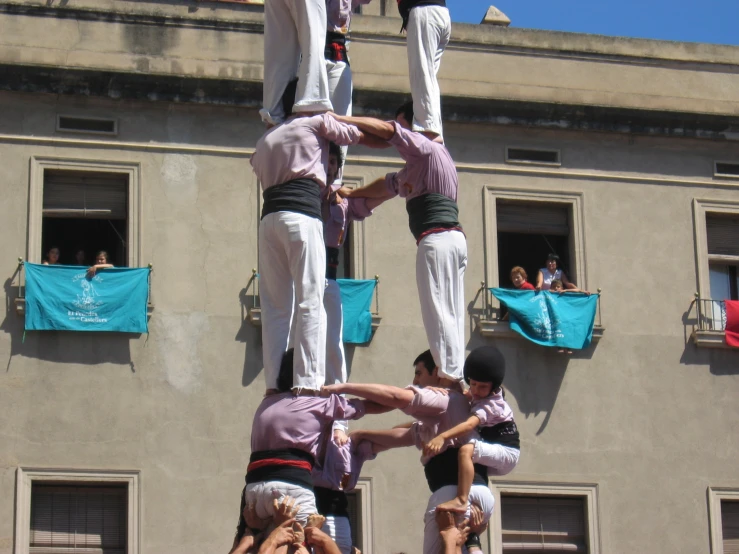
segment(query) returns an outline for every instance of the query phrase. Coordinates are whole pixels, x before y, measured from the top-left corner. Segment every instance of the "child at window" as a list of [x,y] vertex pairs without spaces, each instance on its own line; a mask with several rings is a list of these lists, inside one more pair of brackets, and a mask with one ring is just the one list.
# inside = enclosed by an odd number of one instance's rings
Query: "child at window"
[[580,289],[576,288],[565,289],[562,281],[560,280],[556,279],[551,282],[550,288],[550,292],[557,293],[561,294],[565,292],[580,292],[588,295],[592,294],[588,291],[584,291]]
[[88,275],[91,277],[95,275],[97,270],[107,268],[111,268],[115,266],[109,263],[109,257],[107,251],[99,251],[96,256],[96,263],[87,270]]
[[59,248],[53,247],[48,250],[47,255],[47,259],[42,262],[43,265],[59,265],[60,252]]
[[427,443],[424,448],[424,455],[432,456],[440,452],[447,441],[472,434],[476,428],[479,433],[480,439],[473,438],[459,449],[458,459],[459,465],[457,497],[450,501],[439,505],[436,509],[462,513],[467,511],[469,494],[474,475],[474,464],[481,464],[491,469],[491,475],[505,475],[511,472],[518,463],[520,454],[520,439],[511,408],[505,400],[502,385],[505,374],[505,361],[499,350],[491,345],[474,350],[467,358],[464,365],[464,379],[470,386],[468,393],[471,398],[471,415],[466,421],[439,435]]
[[511,269],[510,278],[515,288],[519,290],[535,290],[533,285],[527,281],[527,274],[523,267],[517,266]]

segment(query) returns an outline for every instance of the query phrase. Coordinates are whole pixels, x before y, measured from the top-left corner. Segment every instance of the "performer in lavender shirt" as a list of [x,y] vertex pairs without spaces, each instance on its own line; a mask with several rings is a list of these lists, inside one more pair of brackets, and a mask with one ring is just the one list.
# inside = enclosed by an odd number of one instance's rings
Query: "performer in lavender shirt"
[[[340,123],[327,114],[304,117],[291,117],[284,123],[271,129],[258,141],[251,163],[264,191],[264,202],[259,232],[260,298],[262,313],[263,356],[267,389],[275,389],[277,377],[283,352],[287,349],[293,312],[293,289],[297,308],[294,345],[296,349],[294,381],[295,388],[317,391],[325,382],[326,313],[322,310],[326,265],[320,197],[325,193],[329,140],[341,145],[367,143],[367,136],[354,126]],[[290,105],[290,93],[285,94],[286,107]]]
[[[462,393],[459,383],[441,376],[428,350],[414,360],[414,375],[413,386],[404,389],[382,384],[340,384],[327,386],[322,389],[322,395],[352,394],[384,406],[400,410],[417,419],[408,427],[377,431],[356,431],[350,434],[351,441],[369,441],[376,445],[375,450],[411,446],[422,449],[425,442],[466,420],[469,414],[469,401]],[[439,554],[442,546],[435,516],[437,506],[456,497],[456,490],[459,447],[467,441],[467,436],[447,441],[437,455],[431,456],[422,455],[421,460],[431,493],[424,516],[425,527],[423,553],[428,554]],[[493,513],[494,498],[487,485],[487,467],[475,465],[475,474],[469,497],[470,502],[481,508],[486,523]],[[447,390],[442,392],[439,387]]]
[[432,140],[420,133],[410,131],[410,123],[413,118],[413,105],[407,102],[397,110],[395,122],[386,122],[374,118],[333,116],[339,121],[356,125],[362,130],[385,140],[395,147],[406,163],[404,168],[361,188],[350,190],[343,187],[338,193],[348,198],[383,198],[387,195],[405,197],[410,229],[417,242],[416,277],[423,321],[431,351],[442,376],[457,381],[461,381],[465,349],[464,322],[465,314],[464,291],[464,275],[467,264],[467,249],[466,240],[458,220],[457,192],[458,188],[457,172],[450,154],[440,139]]
[[246,477],[245,504],[254,506],[258,518],[265,519],[274,516],[273,499],[291,495],[301,507],[295,518],[304,526],[310,514],[317,513],[313,489],[312,472],[321,444],[322,437],[331,431],[333,421],[337,419],[359,419],[368,412],[375,413],[380,411],[376,405],[359,400],[346,400],[336,394],[325,397],[293,396],[292,367],[293,350],[289,350],[284,356],[277,384],[278,393],[266,396],[255,413],[251,434],[251,455]]
[[[342,304],[340,290],[336,281],[340,255],[340,251],[344,244],[350,223],[354,221],[360,222],[371,215],[374,209],[382,203],[385,199],[344,198],[334,192],[327,196],[322,205],[324,228],[324,238],[326,246],[326,274],[327,284],[324,294],[324,306],[327,324],[326,361],[326,384],[343,383],[347,381],[347,373],[342,334],[343,324]],[[328,183],[334,182],[332,177],[341,171],[344,161],[340,147],[332,142],[329,147]],[[346,422],[336,421],[334,428],[343,432],[347,430]],[[345,440],[340,437],[335,437],[340,441]]]

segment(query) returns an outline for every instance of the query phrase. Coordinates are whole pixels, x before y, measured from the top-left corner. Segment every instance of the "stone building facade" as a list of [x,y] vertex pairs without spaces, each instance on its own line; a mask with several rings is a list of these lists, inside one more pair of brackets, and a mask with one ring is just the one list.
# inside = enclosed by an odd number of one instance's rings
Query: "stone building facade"
[[[4,267],[5,311],[0,339],[0,553],[28,553],[43,516],[30,508],[76,486],[65,498],[81,498],[101,490],[115,527],[127,554],[226,552],[230,543],[249,450],[251,418],[263,394],[259,318],[255,280],[260,194],[248,160],[263,129],[257,113],[261,98],[263,16],[261,6],[190,0],[0,0],[0,267]],[[491,553],[542,541],[583,552],[721,553],[739,497],[737,422],[739,418],[739,354],[723,345],[721,299],[736,297],[739,234],[739,47],[662,42],[464,24],[456,25],[440,73],[447,144],[458,166],[460,214],[470,248],[466,282],[468,348],[495,343],[508,358],[507,391],[522,434],[522,459],[514,474],[490,482],[498,503],[486,545]],[[65,258],[79,244],[112,250],[118,265],[153,266],[149,336],[23,331],[23,274],[17,258],[40,263],[44,250],[61,241]],[[414,357],[426,348],[414,278],[414,246],[401,200],[390,202],[352,230],[343,271],[355,278],[379,278],[375,335],[368,345],[348,348],[352,381],[408,384]],[[568,358],[515,337],[484,288],[503,285],[512,263],[536,269],[550,249],[557,250],[578,287],[602,293],[593,346]],[[358,544],[365,553],[420,552],[421,517],[428,493],[416,450],[392,451],[366,466],[355,500]],[[355,112],[388,117],[409,94],[405,46],[391,1],[376,1],[355,22],[350,54],[355,77]],[[50,195],[66,186],[115,187],[122,195],[106,217],[59,217]],[[347,183],[361,185],[402,166],[394,152],[351,148],[345,172]],[[366,418],[357,427],[381,427],[403,422],[398,413]],[[523,516],[539,518],[545,537],[516,527]]]

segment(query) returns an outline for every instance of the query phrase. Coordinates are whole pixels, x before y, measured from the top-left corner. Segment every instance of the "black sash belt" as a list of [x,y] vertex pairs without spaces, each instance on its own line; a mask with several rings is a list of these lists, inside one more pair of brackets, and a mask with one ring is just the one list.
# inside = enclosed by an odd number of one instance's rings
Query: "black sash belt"
[[279,212],[289,212],[300,213],[321,220],[321,189],[319,184],[311,179],[295,179],[282,184],[275,185],[266,189],[263,193],[264,202],[262,210],[262,219],[269,214]]
[[[458,457],[459,449],[455,448],[451,448],[434,457],[425,465],[424,470],[428,485],[432,493],[445,486],[457,486],[458,482]],[[475,472],[473,480],[473,485],[480,485],[487,486],[488,480],[486,467],[479,464],[474,465]]]
[[280,450],[268,450],[252,452],[246,476],[246,484],[269,481],[280,481],[297,485],[312,490],[313,486],[311,471],[314,461],[313,456],[301,450],[292,448]]
[[324,54],[326,59],[335,62],[346,62],[347,65],[350,65],[346,46],[346,36],[341,33],[331,31],[327,31],[326,44]]
[[520,449],[520,436],[516,425],[514,421],[507,421],[491,427],[479,427],[478,431],[482,440],[487,443],[492,444],[498,444],[512,448]]
[[427,230],[440,228],[447,228],[452,229],[461,227],[458,220],[458,207],[456,202],[447,196],[436,193],[430,193],[413,198],[406,203],[406,207],[409,217],[409,227],[417,242]]
[[336,280],[337,276],[339,261],[340,249],[326,246],[326,278],[329,279]]
[[411,11],[414,7],[428,5],[436,5],[446,7],[446,3],[445,0],[397,0],[400,14],[403,20],[403,25],[401,29],[401,32],[406,29]]

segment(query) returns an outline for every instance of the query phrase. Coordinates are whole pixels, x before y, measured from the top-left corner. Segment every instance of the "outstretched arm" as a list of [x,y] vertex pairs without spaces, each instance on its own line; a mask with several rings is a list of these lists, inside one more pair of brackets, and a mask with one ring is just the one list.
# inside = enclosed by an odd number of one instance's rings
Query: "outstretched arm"
[[388,407],[398,409],[406,408],[412,401],[415,395],[414,391],[388,385],[380,384],[368,384],[341,383],[322,387],[321,394],[326,396],[332,393],[337,394],[351,394],[382,405]]
[[377,430],[373,431],[367,430],[362,430],[351,432],[351,439],[357,443],[366,440],[381,448],[375,450],[373,447],[373,452],[377,452],[393,448],[407,447],[415,445],[414,435],[410,429],[399,428],[401,429]]
[[475,415],[469,417],[466,421],[438,435],[424,446],[424,455],[433,456],[439,453],[443,447],[446,441],[466,435],[475,429],[480,423],[480,419]]
[[370,198],[387,200],[390,196],[390,193],[386,184],[386,178],[379,178],[366,186],[353,189],[346,187],[342,187],[339,191],[340,195],[347,198]]
[[395,127],[393,123],[370,117],[363,117],[343,116],[332,113],[331,115],[338,121],[347,124],[354,125],[362,131],[374,135],[379,138],[386,141],[390,140],[395,133]]

